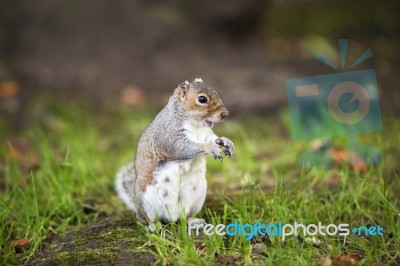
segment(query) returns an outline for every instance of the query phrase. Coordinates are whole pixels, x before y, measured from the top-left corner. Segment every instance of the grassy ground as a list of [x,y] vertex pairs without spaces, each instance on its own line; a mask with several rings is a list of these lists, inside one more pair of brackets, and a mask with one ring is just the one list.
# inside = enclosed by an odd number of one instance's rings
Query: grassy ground
[[[216,133],[232,139],[236,146],[236,154],[222,163],[208,158],[208,170],[209,192],[207,204],[200,214],[209,223],[214,224],[272,222],[314,224],[349,223],[351,228],[363,225],[379,225],[384,228],[384,236],[318,236],[314,238],[305,236],[290,236],[284,242],[278,237],[256,237],[249,241],[243,236],[210,236],[188,237],[185,223],[165,226],[159,234],[148,234],[149,240],[145,248],[152,250],[161,263],[202,264],[298,264],[305,265],[332,262],[376,264],[400,263],[400,241],[399,160],[400,122],[398,118],[384,116],[384,131],[361,136],[360,141],[377,146],[383,152],[384,160],[380,165],[361,168],[338,162],[333,169],[302,169],[297,166],[297,157],[309,144],[290,141],[288,115],[285,111],[266,117],[246,117],[232,118],[214,128]],[[29,260],[40,250],[42,241],[47,237],[80,227],[103,216],[121,212],[126,209],[113,192],[114,176],[118,168],[132,159],[139,134],[154,116],[154,112],[135,111],[125,108],[100,112],[91,107],[65,103],[56,106],[42,103],[38,103],[28,108],[27,128],[15,133],[0,119],[0,265],[21,264]],[[24,247],[13,247],[13,240],[28,238],[31,242]],[[336,154],[340,159],[345,139],[337,139],[334,144],[338,147]]]

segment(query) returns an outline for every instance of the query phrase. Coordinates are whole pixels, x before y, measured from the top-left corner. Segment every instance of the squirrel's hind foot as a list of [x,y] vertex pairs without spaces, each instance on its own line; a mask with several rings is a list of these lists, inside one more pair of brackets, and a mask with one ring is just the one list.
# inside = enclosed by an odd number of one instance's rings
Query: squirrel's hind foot
[[163,226],[159,223],[152,223],[146,226],[145,227],[147,232],[149,232],[153,233],[161,231],[162,227]]

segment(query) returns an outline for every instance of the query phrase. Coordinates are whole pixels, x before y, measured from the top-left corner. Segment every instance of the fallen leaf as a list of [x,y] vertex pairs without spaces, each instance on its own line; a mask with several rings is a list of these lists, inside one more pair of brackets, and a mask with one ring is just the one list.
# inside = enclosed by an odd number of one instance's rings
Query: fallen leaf
[[12,241],[11,246],[16,249],[18,249],[22,248],[26,246],[30,243],[30,240],[27,238],[23,238],[21,239]]
[[10,98],[14,97],[18,94],[19,90],[19,87],[17,82],[13,81],[4,81],[0,83],[0,98]]
[[332,158],[333,162],[340,164],[341,163],[346,162],[348,158],[348,154],[346,149],[334,149],[332,153]]
[[130,106],[139,106],[143,105],[144,101],[145,101],[144,96],[143,90],[140,88],[136,86],[128,86],[124,88],[121,93],[121,100],[123,104]]
[[359,257],[355,255],[342,255],[340,256],[335,256],[337,257],[331,256],[326,256],[323,258],[321,260],[319,264],[321,266],[350,266],[357,265]]
[[334,265],[357,265],[357,263],[358,257],[353,255],[344,255],[337,257],[334,261]]
[[347,150],[348,149],[338,148],[337,149],[333,149],[332,154],[332,159],[335,164],[339,164],[339,165],[347,162],[350,158],[353,163],[352,164],[353,168],[357,171],[360,172],[364,172],[367,168],[367,164],[358,153],[353,152],[349,154]]
[[320,260],[320,261],[319,265],[322,266],[331,266],[332,264],[332,260],[331,256],[326,256],[324,257]]
[[365,172],[367,169],[367,163],[361,160],[353,162],[353,165],[354,169],[360,172]]

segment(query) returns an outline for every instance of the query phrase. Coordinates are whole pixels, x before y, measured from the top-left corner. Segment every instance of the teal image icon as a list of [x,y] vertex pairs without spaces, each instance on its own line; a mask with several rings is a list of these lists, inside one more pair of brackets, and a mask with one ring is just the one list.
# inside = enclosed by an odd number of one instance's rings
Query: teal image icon
[[[377,148],[356,143],[357,134],[380,131],[382,127],[376,72],[373,68],[365,70],[349,71],[323,75],[294,78],[287,80],[286,85],[291,125],[291,135],[294,140],[309,140],[318,138],[331,139],[338,136],[346,136],[348,140],[348,162],[354,162],[358,160],[362,160],[367,163],[380,163],[381,155]],[[330,145],[326,145],[325,149],[306,151],[299,156],[299,165],[306,168],[321,167],[332,167]],[[344,55],[347,45],[347,40],[339,40],[339,45],[341,49],[342,66],[344,66]],[[319,53],[315,58],[336,69],[335,65]],[[368,49],[352,66],[372,56],[372,52]]]

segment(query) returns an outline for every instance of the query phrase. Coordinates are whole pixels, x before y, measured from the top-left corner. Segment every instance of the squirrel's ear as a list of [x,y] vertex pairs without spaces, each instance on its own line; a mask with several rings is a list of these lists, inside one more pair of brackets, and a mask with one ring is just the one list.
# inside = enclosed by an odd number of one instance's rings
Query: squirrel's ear
[[184,99],[186,97],[188,90],[190,86],[190,85],[188,81],[184,81],[186,82],[181,83],[178,88],[179,88],[179,92],[178,94],[180,99]]

